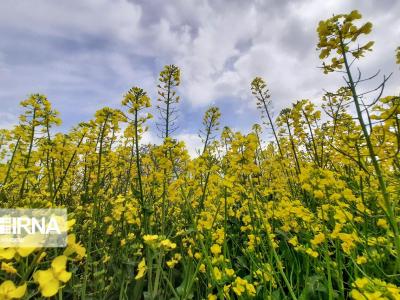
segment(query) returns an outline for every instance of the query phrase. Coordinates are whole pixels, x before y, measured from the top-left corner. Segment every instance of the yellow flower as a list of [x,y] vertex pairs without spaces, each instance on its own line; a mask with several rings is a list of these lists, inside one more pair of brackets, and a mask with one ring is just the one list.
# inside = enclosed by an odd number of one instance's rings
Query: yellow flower
[[314,190],[314,197],[318,199],[323,199],[324,195],[324,193],[320,190]]
[[342,243],[341,245],[343,250],[346,254],[350,254],[352,250],[356,247],[355,241],[357,241],[359,240],[358,236],[354,233],[350,234],[344,233],[339,233],[338,236],[342,241]]
[[63,255],[68,256],[69,256],[75,253],[77,254],[77,258],[80,259],[86,256],[86,250],[80,243],[76,243],[76,238],[75,234],[69,234],[67,238],[67,248],[64,250]]
[[10,260],[16,256],[26,257],[30,255],[36,248],[29,247],[25,247],[23,248],[0,248],[0,259]]
[[357,278],[353,284],[353,286],[354,286],[361,289],[365,287],[369,282],[369,279],[364,277],[365,278]]
[[225,298],[228,299],[230,299],[229,295],[229,291],[231,287],[230,283],[229,285],[224,285],[223,289]]
[[310,248],[307,248],[306,251],[307,254],[314,258],[317,258],[319,256],[318,252],[315,251]]
[[[237,277],[234,282],[232,288],[234,292],[235,292],[237,296],[241,296],[246,290],[246,288],[249,293],[249,295],[256,295],[255,294],[254,286],[253,285],[248,283],[247,280]],[[253,293],[254,291],[254,294]]]
[[235,273],[236,272],[232,269],[225,269],[225,272],[228,277],[233,277]]
[[386,299],[382,297],[382,293],[380,291],[376,291],[374,292],[365,292],[366,298],[369,300],[383,300]]
[[357,256],[356,263],[360,265],[363,264],[367,263],[367,258],[364,256]]
[[113,225],[109,225],[106,232],[107,235],[111,235],[114,231],[114,226]]
[[319,245],[320,244],[325,240],[325,236],[324,233],[320,233],[318,234],[314,237],[315,238],[311,240],[311,244],[315,246]]
[[1,264],[1,270],[2,270],[8,273],[12,274],[16,274],[17,272],[17,270],[13,267],[11,263],[7,263],[3,262]]
[[167,266],[170,268],[174,268],[177,263],[182,259],[182,255],[178,253],[176,253],[172,259],[166,262]]
[[164,248],[167,249],[175,249],[176,247],[176,243],[172,243],[169,239],[164,239],[166,240],[161,241],[160,245]]
[[352,290],[350,294],[352,298],[352,299],[357,300],[366,300],[365,296],[357,290]]
[[201,264],[199,268],[199,271],[203,273],[207,272],[206,271],[206,268],[204,264]]
[[218,244],[214,244],[211,248],[210,251],[211,249],[212,254],[216,255],[215,256],[221,253],[221,248]]
[[222,276],[220,270],[219,271],[218,267],[214,267],[213,270],[214,279],[217,281],[221,280]]
[[0,286],[0,299],[8,300],[15,299],[19,299],[23,297],[25,295],[27,287],[26,283],[18,287],[16,287],[14,283],[12,281],[8,280],[3,282]]
[[166,263],[168,267],[172,269],[172,268],[176,267],[175,266],[178,262],[177,260],[173,259],[170,260],[166,262]]
[[136,276],[135,275],[135,280],[137,280],[141,278],[146,274],[147,268],[145,260],[145,258],[143,258],[139,264],[138,267],[138,272]]
[[212,294],[208,294],[208,300],[217,300],[218,299],[216,295]]
[[70,279],[72,274],[66,270],[67,257],[64,255],[62,255],[57,257],[53,260],[51,264],[51,268],[43,271],[43,270],[36,271],[33,275],[34,281],[39,284],[39,289],[43,297],[49,297],[53,296],[57,293],[60,288],[60,282],[67,283]]
[[71,230],[75,224],[76,222],[76,220],[74,219],[70,219],[72,220],[68,220],[67,223],[67,230]]
[[143,238],[145,244],[151,245],[158,240],[158,235],[144,235]]
[[256,291],[254,285],[250,283],[246,283],[246,288],[247,292],[249,295],[254,297],[256,295]]
[[298,240],[297,236],[296,236],[292,237],[292,238],[288,240],[288,243],[295,247],[298,245]]
[[13,258],[16,253],[15,249],[13,248],[0,248],[0,259],[4,259],[9,260]]
[[232,288],[235,293],[239,296],[243,295],[241,294],[245,292],[245,287],[241,285],[235,285],[237,286],[233,286],[233,288]]
[[388,225],[386,219],[380,218],[379,220],[378,218],[377,225],[378,226],[384,229],[388,229]]

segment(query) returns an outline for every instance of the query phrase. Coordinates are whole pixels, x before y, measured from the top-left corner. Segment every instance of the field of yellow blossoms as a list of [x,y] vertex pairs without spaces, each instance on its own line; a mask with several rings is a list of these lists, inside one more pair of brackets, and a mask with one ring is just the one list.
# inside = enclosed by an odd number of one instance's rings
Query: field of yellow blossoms
[[[317,46],[325,76],[344,76],[343,86],[325,94],[319,107],[309,100],[302,100],[274,115],[271,106],[273,99],[264,80],[258,77],[251,82],[251,89],[264,122],[245,134],[220,126],[218,108],[212,107],[205,113],[201,133],[203,146],[196,158],[190,158],[183,142],[174,139],[174,120],[179,99],[177,88],[180,83],[180,69],[173,65],[165,66],[159,78],[157,106],[160,113],[158,128],[164,139],[162,145],[145,145],[140,141],[151,116],[148,112],[151,101],[144,90],[136,86],[125,94],[120,108],[104,108],[96,112],[91,121],[79,124],[67,133],[57,133],[58,114],[44,95],[35,94],[20,103],[24,111],[14,129],[0,131],[0,202],[2,208],[40,208],[63,207],[68,209],[68,246],[64,248],[0,248],[0,299],[174,299],[400,299],[400,239],[399,234],[400,160],[400,97],[381,94],[386,78],[377,87],[375,93],[364,93],[357,84],[369,79],[356,70],[358,60],[372,51],[373,43],[366,41],[373,24],[363,21],[357,10],[319,22],[317,31],[319,38]],[[261,141],[263,131],[269,137],[266,143]],[[400,48],[396,61],[400,64]]]

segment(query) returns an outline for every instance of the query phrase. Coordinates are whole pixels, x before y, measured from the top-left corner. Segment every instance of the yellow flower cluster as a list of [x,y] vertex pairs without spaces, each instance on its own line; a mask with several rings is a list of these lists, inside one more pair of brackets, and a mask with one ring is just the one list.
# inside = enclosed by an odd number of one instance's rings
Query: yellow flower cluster
[[400,299],[400,288],[393,284],[387,283],[379,279],[363,277],[364,278],[357,278],[352,284],[353,288],[350,294],[353,299],[358,300],[366,300],[375,299],[379,300],[392,299]]
[[246,133],[237,132],[229,127],[219,128],[221,113],[217,107],[210,107],[205,113],[199,134],[202,144],[196,156],[190,156],[183,141],[176,140],[178,89],[181,79],[180,69],[174,65],[165,66],[159,76],[157,108],[161,118],[155,123],[163,140],[157,145],[145,143],[151,100],[143,89],[135,86],[124,95],[120,109],[106,107],[97,111],[92,119],[64,133],[54,133],[52,129],[59,124],[58,114],[44,95],[34,94],[21,103],[24,111],[16,128],[0,130],[0,201],[4,207],[66,207],[69,213],[67,245],[64,249],[25,248],[17,247],[0,248],[0,299],[22,299],[26,297],[46,297],[100,299],[115,297],[123,299],[337,299],[399,299],[400,248],[399,207],[400,100],[398,96],[378,97],[372,104],[365,103],[367,97],[359,88],[364,76],[354,78],[353,65],[372,48],[372,43],[358,40],[372,30],[370,22],[360,23],[361,13],[353,11],[329,18],[318,25],[318,46],[325,73],[339,71],[346,77],[346,84],[335,91],[325,93],[320,102],[301,98],[275,115],[270,105],[273,98],[264,79],[257,76],[250,85],[264,124],[256,124]]

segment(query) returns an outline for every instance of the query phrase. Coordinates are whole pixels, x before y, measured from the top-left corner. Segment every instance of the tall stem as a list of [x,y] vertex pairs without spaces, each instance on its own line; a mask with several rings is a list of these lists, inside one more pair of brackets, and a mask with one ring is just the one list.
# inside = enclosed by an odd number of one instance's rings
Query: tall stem
[[394,232],[394,236],[397,253],[396,265],[396,269],[400,269],[400,241],[399,232],[394,210],[387,190],[385,181],[378,161],[371,141],[370,135],[368,131],[362,115],[362,112],[356,88],[351,72],[349,64],[347,59],[345,46],[343,39],[339,29],[340,44],[345,67],[348,80],[348,84],[350,88],[352,93],[352,97],[355,105],[358,119],[364,135],[369,153],[376,175],[378,179],[380,190],[382,194],[384,200],[385,208],[385,213],[386,213],[392,228]]

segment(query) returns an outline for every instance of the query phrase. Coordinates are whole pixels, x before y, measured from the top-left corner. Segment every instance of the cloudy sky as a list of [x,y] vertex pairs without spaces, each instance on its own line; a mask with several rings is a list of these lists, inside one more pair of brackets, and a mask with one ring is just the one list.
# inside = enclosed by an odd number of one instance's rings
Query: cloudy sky
[[[44,93],[61,114],[63,124],[60,130],[67,130],[80,121],[89,120],[96,110],[104,106],[119,108],[123,94],[133,86],[145,88],[155,104],[158,73],[166,63],[181,66],[182,82],[178,92],[181,96],[178,137],[187,141],[193,151],[197,143],[196,136],[204,112],[210,104],[219,106],[223,115],[221,124],[245,131],[260,120],[248,87],[253,77],[262,75],[268,83],[276,112],[296,100],[307,98],[318,103],[324,90],[335,90],[342,82],[339,74],[324,75],[318,67],[320,63],[315,47],[317,42],[316,27],[319,20],[358,8],[365,20],[373,21],[374,29],[370,39],[377,41],[373,51],[359,64],[364,75],[370,75],[380,69],[383,75],[394,72],[386,93],[399,93],[400,69],[394,63],[394,50],[400,43],[400,1],[394,0],[318,0],[275,0],[240,1],[236,0],[141,0],[68,0],[63,1],[45,0],[1,0],[0,8],[0,127],[8,127],[15,123],[20,112],[19,102],[32,93]],[[146,138],[155,142],[157,134],[154,129]]]

